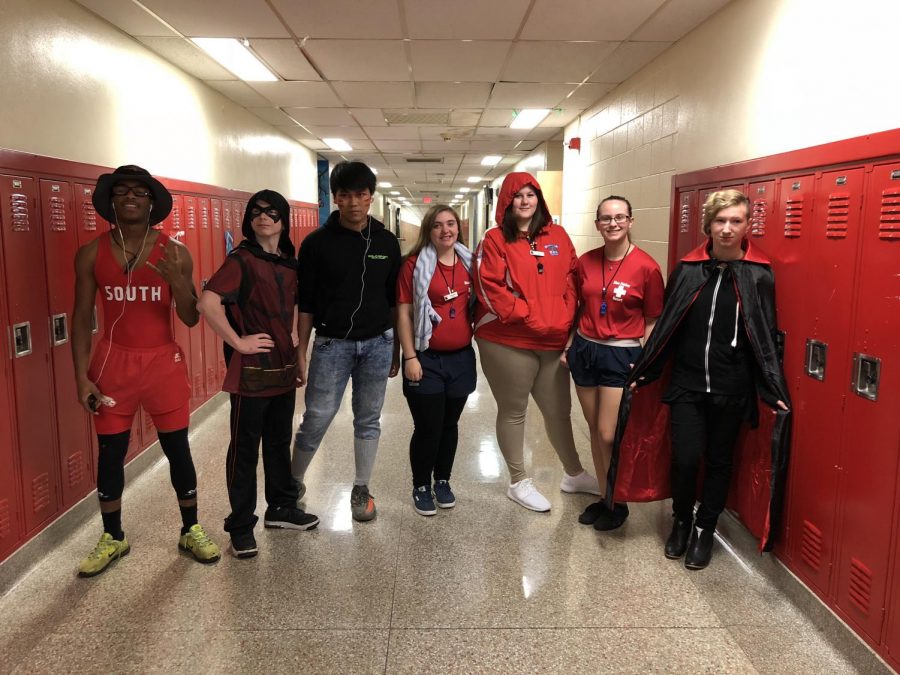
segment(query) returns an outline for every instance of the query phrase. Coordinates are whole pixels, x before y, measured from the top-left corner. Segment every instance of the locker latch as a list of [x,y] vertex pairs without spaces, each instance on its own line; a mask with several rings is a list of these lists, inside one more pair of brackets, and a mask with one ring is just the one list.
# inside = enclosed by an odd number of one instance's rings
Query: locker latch
[[50,317],[51,327],[51,331],[53,346],[58,346],[67,343],[69,338],[68,332],[67,315],[63,313],[53,315]]
[[820,381],[824,381],[827,356],[827,344],[816,340],[807,339],[806,344],[806,354],[805,371],[807,375]]
[[851,383],[851,389],[858,395],[869,400],[876,401],[878,394],[878,388],[880,377],[881,359],[876,357],[860,353],[854,353],[853,360],[853,380]]
[[22,322],[12,326],[14,354],[14,358],[20,358],[28,355],[32,353],[32,346],[30,322]]

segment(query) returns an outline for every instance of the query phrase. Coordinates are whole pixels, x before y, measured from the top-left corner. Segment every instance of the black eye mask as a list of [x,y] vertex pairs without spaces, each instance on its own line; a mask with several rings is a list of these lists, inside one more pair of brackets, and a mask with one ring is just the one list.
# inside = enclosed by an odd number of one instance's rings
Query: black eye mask
[[264,213],[275,223],[278,223],[281,219],[281,215],[279,210],[273,207],[264,208],[258,205],[254,205],[250,210],[251,217],[254,218]]

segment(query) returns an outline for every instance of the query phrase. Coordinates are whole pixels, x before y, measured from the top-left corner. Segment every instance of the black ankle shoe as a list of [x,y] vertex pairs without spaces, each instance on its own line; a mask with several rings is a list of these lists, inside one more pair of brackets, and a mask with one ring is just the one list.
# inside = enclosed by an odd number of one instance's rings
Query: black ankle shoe
[[587,506],[578,519],[579,523],[587,525],[593,525],[601,514],[608,512],[605,502],[603,499]]
[[609,531],[619,528],[626,520],[629,514],[629,510],[627,504],[623,503],[616,503],[612,510],[606,510],[598,516],[593,525],[594,529],[598,531]]
[[681,521],[676,516],[673,520],[673,524],[671,532],[665,545],[665,557],[669,559],[678,559],[685,555],[687,549],[689,537],[693,528],[691,521]]
[[707,567],[711,559],[715,528],[702,528],[693,527],[690,540],[685,558],[685,567],[690,570],[700,570]]

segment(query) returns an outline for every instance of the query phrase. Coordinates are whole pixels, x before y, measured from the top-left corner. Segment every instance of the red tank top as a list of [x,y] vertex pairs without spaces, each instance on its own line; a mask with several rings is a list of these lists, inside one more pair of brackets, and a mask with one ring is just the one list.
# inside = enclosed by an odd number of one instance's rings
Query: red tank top
[[[143,264],[132,271],[130,282],[121,260],[114,256],[110,236],[100,235],[94,269],[94,276],[102,302],[106,339],[119,346],[144,348],[157,347],[174,341],[171,314],[172,299],[170,287],[156,271]],[[169,237],[160,231],[147,260],[155,265],[164,255]]]

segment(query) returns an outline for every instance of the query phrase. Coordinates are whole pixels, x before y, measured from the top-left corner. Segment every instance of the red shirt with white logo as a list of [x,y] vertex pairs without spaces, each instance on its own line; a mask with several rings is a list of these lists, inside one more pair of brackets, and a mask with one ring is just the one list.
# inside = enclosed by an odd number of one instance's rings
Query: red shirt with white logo
[[[587,252],[578,259],[576,281],[582,310],[577,329],[583,336],[596,340],[627,339],[642,339],[645,331],[645,318],[656,318],[662,313],[664,290],[664,284],[659,266],[653,258],[637,247],[633,247],[629,254],[620,261],[606,261],[603,254],[604,246]],[[601,315],[604,276],[607,290],[605,314]]]
[[[441,322],[433,327],[432,336],[429,343],[429,349],[440,351],[455,351],[469,346],[472,338],[472,328],[468,311],[471,282],[470,275],[458,257],[455,267],[438,262],[428,290],[428,296],[436,313],[441,317]],[[397,283],[397,303],[402,304],[415,304],[412,281],[417,256],[409,256],[401,267]],[[454,290],[458,296],[448,300],[444,297]]]
[[[145,264],[138,265],[129,273],[121,259],[114,255],[110,237],[117,236],[116,232],[100,235],[94,267],[94,276],[102,304],[106,339],[117,345],[127,347],[148,348],[171,344],[174,340],[171,309],[172,305],[171,288],[160,275]],[[169,237],[160,230],[152,246],[148,261],[154,264],[164,257]],[[150,232],[148,240],[154,235]]]

